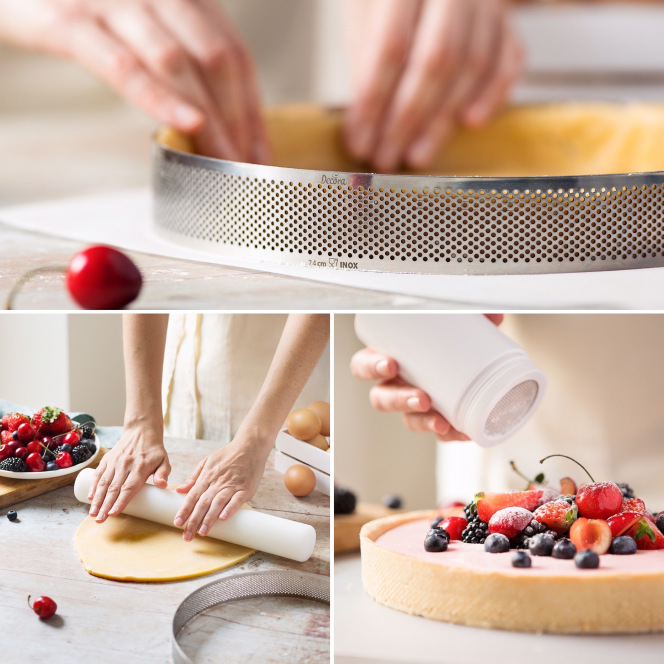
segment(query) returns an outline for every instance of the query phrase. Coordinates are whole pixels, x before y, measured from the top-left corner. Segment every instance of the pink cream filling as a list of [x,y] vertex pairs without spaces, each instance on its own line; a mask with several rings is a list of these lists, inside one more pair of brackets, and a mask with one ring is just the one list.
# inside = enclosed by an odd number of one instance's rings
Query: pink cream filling
[[526,569],[514,568],[510,561],[515,550],[500,554],[493,554],[485,552],[482,545],[451,541],[447,552],[432,553],[424,551],[424,539],[430,527],[430,520],[415,520],[393,528],[377,538],[376,543],[389,550],[425,561],[450,567],[467,568],[490,572],[497,572],[524,575],[553,575],[557,576],[578,575],[612,575],[618,573],[629,573],[664,574],[664,550],[637,551],[635,555],[615,555],[607,554],[600,556],[600,566],[597,570],[578,569],[573,560],[563,560],[550,557],[532,556],[532,567]]

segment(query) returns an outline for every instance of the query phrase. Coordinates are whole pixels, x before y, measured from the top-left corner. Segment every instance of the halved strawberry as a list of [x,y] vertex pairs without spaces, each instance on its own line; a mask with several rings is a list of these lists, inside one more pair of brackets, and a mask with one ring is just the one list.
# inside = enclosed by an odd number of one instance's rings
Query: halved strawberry
[[492,516],[499,510],[509,507],[521,507],[532,512],[537,507],[542,496],[542,490],[528,490],[503,493],[478,493],[475,497],[475,502],[478,514],[481,520],[488,523]]
[[622,535],[641,519],[643,518],[643,514],[636,512],[623,512],[607,518],[607,523],[611,529],[612,535],[614,538]]
[[576,505],[570,505],[566,500],[556,500],[545,504],[537,508],[534,513],[534,518],[541,523],[543,523],[556,533],[562,534],[567,532],[572,524],[578,517],[578,510]]
[[649,550],[664,549],[664,536],[647,518],[643,517],[629,529],[626,534],[634,538],[637,544],[637,548],[641,550]]
[[635,497],[636,498],[623,499],[622,505],[620,511],[621,513],[626,512],[634,512],[646,515],[647,511],[644,501],[640,499]]

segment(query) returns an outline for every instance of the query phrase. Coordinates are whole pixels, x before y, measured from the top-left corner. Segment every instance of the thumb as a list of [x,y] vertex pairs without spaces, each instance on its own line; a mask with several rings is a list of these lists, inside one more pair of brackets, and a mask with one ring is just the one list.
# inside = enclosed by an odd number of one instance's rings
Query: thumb
[[171,471],[171,467],[168,459],[164,459],[161,464],[157,469],[154,474],[153,478],[155,487],[156,486],[159,488],[166,488],[168,483],[168,478]]

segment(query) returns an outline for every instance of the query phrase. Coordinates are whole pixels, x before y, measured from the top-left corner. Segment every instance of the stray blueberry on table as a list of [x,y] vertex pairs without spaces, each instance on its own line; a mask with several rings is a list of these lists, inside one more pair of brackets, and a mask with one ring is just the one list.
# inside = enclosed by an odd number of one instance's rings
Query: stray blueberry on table
[[613,539],[608,552],[615,555],[629,555],[637,553],[637,543],[631,536],[618,536]]
[[550,535],[541,533],[530,538],[529,543],[529,550],[532,555],[543,556],[551,556],[554,544],[554,540]]
[[6,517],[7,515],[8,520],[13,522],[17,520],[17,512],[13,510],[9,510],[7,514]]
[[512,559],[512,563],[513,567],[520,568],[530,568],[532,564],[532,560],[530,556],[526,551],[522,550],[518,550],[513,554]]
[[503,553],[510,550],[510,541],[506,536],[500,533],[494,533],[487,537],[484,543],[484,551],[491,553]]
[[388,494],[383,497],[382,501],[385,506],[390,509],[401,509],[403,503],[401,498],[395,495]]
[[556,542],[555,543],[552,550],[552,557],[560,559],[573,559],[577,552],[576,546],[567,538],[563,538]]
[[574,558],[574,561],[577,567],[583,569],[595,569],[599,567],[600,560],[598,554],[590,549],[587,549],[576,554]]
[[[357,502],[355,494],[349,490],[335,486],[334,491],[334,515],[340,515],[351,514],[355,511]],[[89,443],[87,447],[91,447]]]

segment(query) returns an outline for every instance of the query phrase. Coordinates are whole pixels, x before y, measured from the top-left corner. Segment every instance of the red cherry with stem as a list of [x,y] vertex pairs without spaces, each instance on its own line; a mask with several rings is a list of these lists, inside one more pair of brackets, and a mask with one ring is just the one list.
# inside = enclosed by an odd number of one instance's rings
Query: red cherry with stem
[[30,602],[31,596],[28,596],[28,604],[39,617],[43,619],[47,619],[53,616],[57,610],[57,603],[49,597],[45,596],[41,596],[37,598],[31,606]]
[[41,442],[43,446],[50,450],[54,450],[58,445],[57,441],[56,441],[52,438],[49,436],[44,436],[41,438]]
[[36,433],[34,428],[30,423],[24,423],[19,426],[17,430],[17,434],[19,441],[24,442],[28,442],[34,440]]
[[62,440],[62,444],[68,444],[72,446],[72,448],[78,445],[80,441],[80,436],[76,431],[72,431],[67,433]]
[[142,276],[135,264],[125,254],[110,247],[100,245],[88,248],[76,254],[69,264],[66,275],[67,288],[75,301],[85,309],[121,309],[137,298],[142,286]]
[[62,469],[71,467],[73,465],[73,461],[71,455],[67,452],[63,451],[57,454],[55,461],[58,467]]
[[128,256],[117,250],[101,244],[84,250],[74,256],[68,266],[52,265],[33,269],[23,274],[13,286],[6,299],[5,308],[11,310],[16,296],[24,284],[34,277],[50,273],[65,275],[67,287],[72,298],[82,307],[88,309],[121,309],[137,298],[142,286],[142,277],[138,268]]
[[39,453],[36,452],[29,454],[25,460],[25,462],[29,470],[33,472],[42,472],[46,468],[46,464]]

